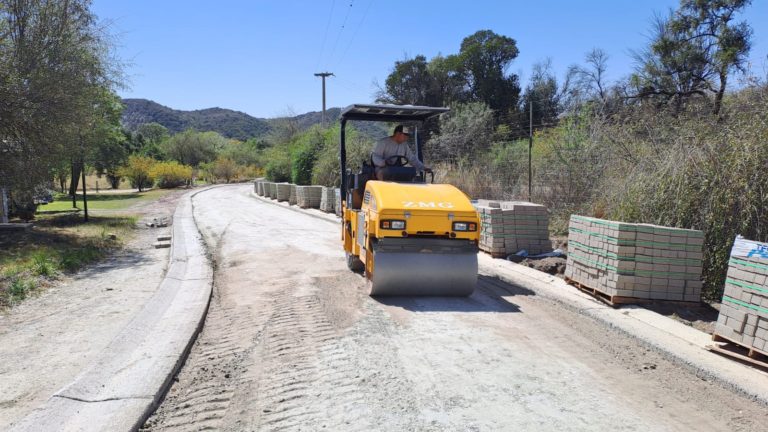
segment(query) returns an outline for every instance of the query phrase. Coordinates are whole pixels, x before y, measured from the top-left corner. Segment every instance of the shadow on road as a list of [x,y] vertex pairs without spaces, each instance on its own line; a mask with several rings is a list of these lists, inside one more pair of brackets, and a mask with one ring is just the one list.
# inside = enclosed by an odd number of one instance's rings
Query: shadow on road
[[509,296],[533,296],[534,292],[524,288],[506,283],[496,278],[479,275],[478,284],[474,293],[468,297],[373,297],[374,300],[384,305],[397,307],[416,312],[480,312],[511,313],[520,312],[519,307],[505,298]]

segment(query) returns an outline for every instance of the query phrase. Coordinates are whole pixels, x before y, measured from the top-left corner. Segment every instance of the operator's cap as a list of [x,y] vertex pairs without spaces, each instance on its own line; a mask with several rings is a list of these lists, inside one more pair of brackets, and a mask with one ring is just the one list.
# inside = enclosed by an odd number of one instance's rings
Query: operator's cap
[[412,134],[411,133],[411,128],[403,125],[401,124],[402,125],[397,125],[394,130],[393,135],[398,133],[402,133],[408,135]]

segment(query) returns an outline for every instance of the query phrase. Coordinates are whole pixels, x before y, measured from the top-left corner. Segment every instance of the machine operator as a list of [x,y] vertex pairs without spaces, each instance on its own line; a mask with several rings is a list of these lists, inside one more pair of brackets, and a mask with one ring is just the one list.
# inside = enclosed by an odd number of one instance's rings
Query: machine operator
[[388,165],[392,165],[397,156],[404,156],[408,161],[416,170],[429,172],[432,170],[425,166],[407,144],[408,139],[410,135],[410,128],[401,125],[397,125],[394,130],[392,135],[381,139],[377,142],[372,153],[372,160],[375,167],[376,178],[384,181]]

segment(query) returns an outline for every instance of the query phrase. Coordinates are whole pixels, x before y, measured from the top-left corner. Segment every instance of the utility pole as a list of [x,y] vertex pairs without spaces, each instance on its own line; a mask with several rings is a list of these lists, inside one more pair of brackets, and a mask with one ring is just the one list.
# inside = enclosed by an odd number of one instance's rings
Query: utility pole
[[329,72],[323,72],[319,73],[315,73],[314,75],[322,78],[322,125],[325,126],[326,122],[326,78],[330,76],[334,76],[334,74]]
[[532,97],[529,101],[529,143],[528,166],[528,193],[529,191],[528,200],[532,203],[532,156],[533,134],[533,111],[532,107],[533,103]]

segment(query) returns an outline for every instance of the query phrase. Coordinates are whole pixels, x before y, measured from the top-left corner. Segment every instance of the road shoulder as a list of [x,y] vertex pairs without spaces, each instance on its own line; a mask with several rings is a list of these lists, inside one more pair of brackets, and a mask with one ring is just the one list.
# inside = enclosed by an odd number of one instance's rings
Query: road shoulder
[[136,430],[156,407],[173,377],[182,364],[203,323],[211,293],[213,272],[193,217],[192,196],[201,191],[194,191],[183,196],[173,216],[173,238],[168,269],[159,286],[144,306],[88,367],[76,379],[49,398],[47,402],[16,424],[12,430],[22,431],[45,430]]

